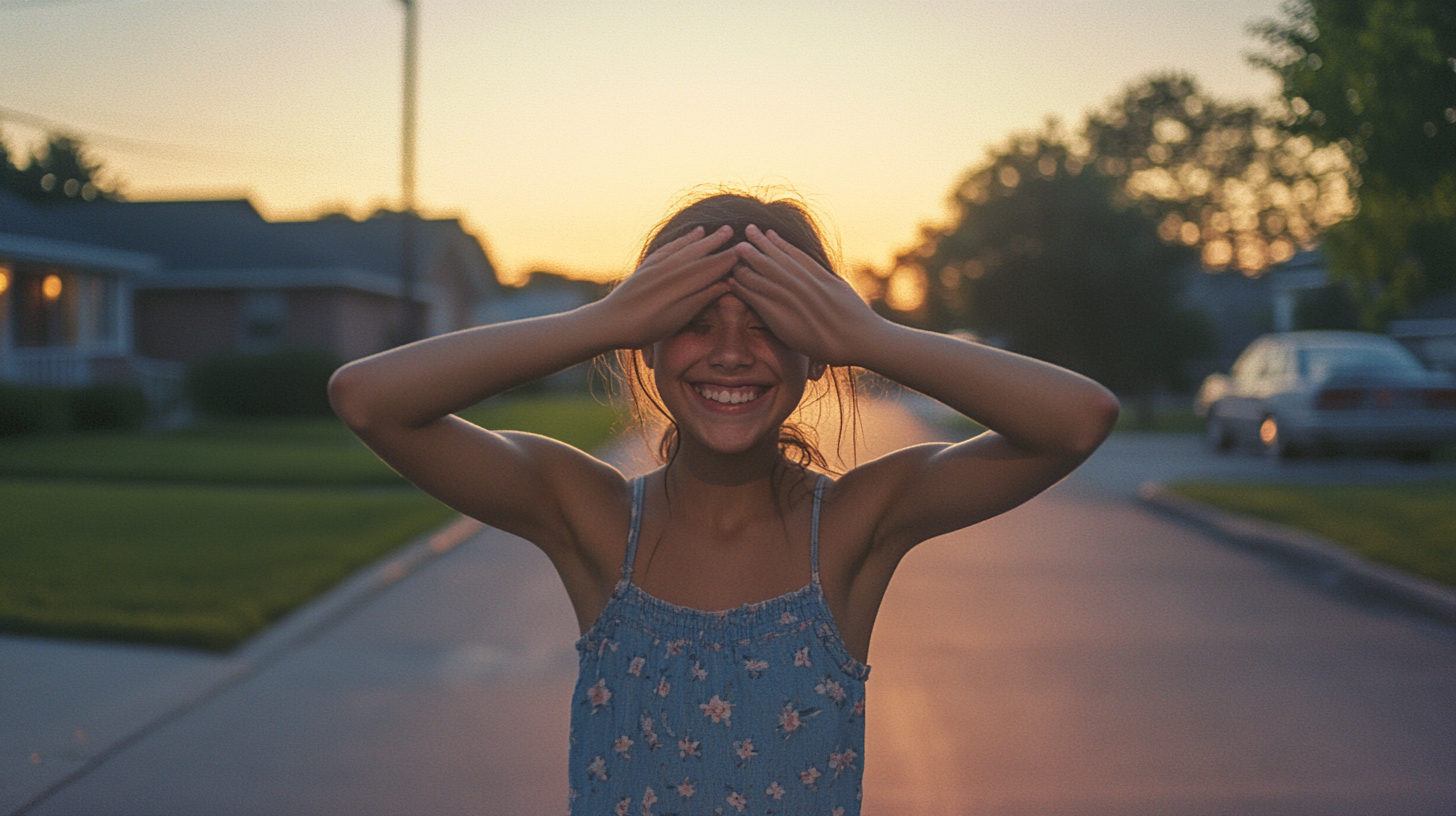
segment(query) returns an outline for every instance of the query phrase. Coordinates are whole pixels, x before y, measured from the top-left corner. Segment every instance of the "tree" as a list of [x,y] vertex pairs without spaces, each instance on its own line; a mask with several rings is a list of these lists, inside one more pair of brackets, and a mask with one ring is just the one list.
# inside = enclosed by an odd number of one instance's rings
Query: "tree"
[[1290,0],[1281,19],[1263,21],[1252,28],[1271,48],[1253,59],[1280,77],[1290,132],[1336,147],[1350,159],[1359,213],[1329,230],[1324,246],[1334,273],[1351,283],[1367,327],[1376,328],[1423,298],[1456,286],[1456,6],[1448,0]]
[[1308,137],[1291,135],[1282,129],[1279,117],[1256,106],[1223,103],[1201,92],[1192,76],[1162,73],[1131,84],[1124,93],[1102,109],[1089,114],[1082,133],[1070,142],[1076,158],[1117,182],[1120,195],[1157,220],[1162,238],[1199,248],[1205,269],[1233,269],[1256,276],[1273,264],[1289,260],[1299,248],[1312,246],[1322,231],[1352,214],[1353,205],[1348,185],[1349,163],[1337,147],[1317,148]]
[[12,163],[7,150],[0,146],[4,159],[0,164],[0,187],[35,201],[90,201],[100,198],[117,198],[115,188],[105,183],[100,162],[93,160],[84,145],[80,141],[64,135],[51,135],[40,154],[30,156],[27,166],[20,168]]
[[1155,220],[1119,199],[1117,180],[1084,165],[1051,125],[1042,133],[1018,136],[963,179],[953,195],[954,219],[950,227],[927,232],[921,246],[901,259],[896,275],[918,275],[928,292],[920,322],[935,325],[963,325],[1000,339],[1006,347],[1091,375],[1121,393],[1149,393],[1176,382],[1182,361],[1201,353],[1208,337],[1198,316],[1177,305],[1181,269],[1195,256],[1189,247],[1161,240]]

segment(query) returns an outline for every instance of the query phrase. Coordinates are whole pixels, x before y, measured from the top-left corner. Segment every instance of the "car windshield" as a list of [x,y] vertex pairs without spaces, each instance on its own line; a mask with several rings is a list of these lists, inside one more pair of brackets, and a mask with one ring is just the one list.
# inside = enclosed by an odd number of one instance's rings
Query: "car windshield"
[[1402,348],[1371,346],[1345,346],[1301,349],[1297,352],[1301,377],[1321,381],[1336,372],[1364,371],[1401,372],[1419,372],[1423,369],[1419,362]]

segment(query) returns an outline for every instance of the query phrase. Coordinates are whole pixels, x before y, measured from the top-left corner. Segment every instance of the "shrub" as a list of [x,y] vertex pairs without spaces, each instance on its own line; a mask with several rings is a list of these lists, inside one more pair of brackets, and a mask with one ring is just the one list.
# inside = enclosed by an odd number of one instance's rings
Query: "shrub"
[[195,364],[188,373],[187,385],[194,407],[202,413],[220,417],[253,418],[295,416],[323,416],[332,414],[327,397],[327,384],[330,376],[342,362],[326,350],[292,349],[257,355],[221,355]]
[[74,430],[131,430],[140,427],[147,414],[147,403],[142,389],[137,386],[118,384],[97,384],[69,391],[70,410],[69,427]]
[[70,403],[64,390],[60,389],[18,385],[0,382],[0,437],[28,433],[65,431],[70,425]]

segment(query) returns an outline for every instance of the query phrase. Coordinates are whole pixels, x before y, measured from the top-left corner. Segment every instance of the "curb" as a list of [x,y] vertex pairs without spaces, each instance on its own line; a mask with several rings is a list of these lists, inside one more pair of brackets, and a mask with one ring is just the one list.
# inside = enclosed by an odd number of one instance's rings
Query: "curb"
[[1149,482],[1139,486],[1138,495],[1143,503],[1211,533],[1226,542],[1310,573],[1320,585],[1332,589],[1341,589],[1391,602],[1449,625],[1456,626],[1456,591],[1435,582],[1366,560],[1323,537],[1298,529],[1221,510],[1195,500],[1173,493],[1157,483]]
[[331,589],[263,630],[237,647],[226,657],[248,663],[264,662],[274,654],[311,640],[391,586],[485,529],[486,525],[472,518],[459,515],[455,520],[420,537],[359,570]]
[[294,648],[309,641],[331,628],[404,578],[488,528],[476,519],[460,516],[453,521],[418,538],[362,568],[348,578],[221,657],[227,668],[215,679],[177,700],[170,708],[119,737],[13,810],[8,816],[23,816],[69,785],[87,775],[120,752],[258,674]]

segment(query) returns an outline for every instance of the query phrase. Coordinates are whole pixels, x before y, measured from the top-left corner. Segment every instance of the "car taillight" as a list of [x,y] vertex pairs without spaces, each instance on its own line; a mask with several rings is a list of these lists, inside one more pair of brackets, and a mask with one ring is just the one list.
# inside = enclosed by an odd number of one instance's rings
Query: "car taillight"
[[1319,392],[1315,401],[1315,408],[1329,410],[1352,409],[1361,407],[1367,398],[1367,390],[1359,388],[1328,388]]
[[1425,403],[1427,407],[1437,409],[1456,409],[1456,388],[1431,388],[1425,390]]

